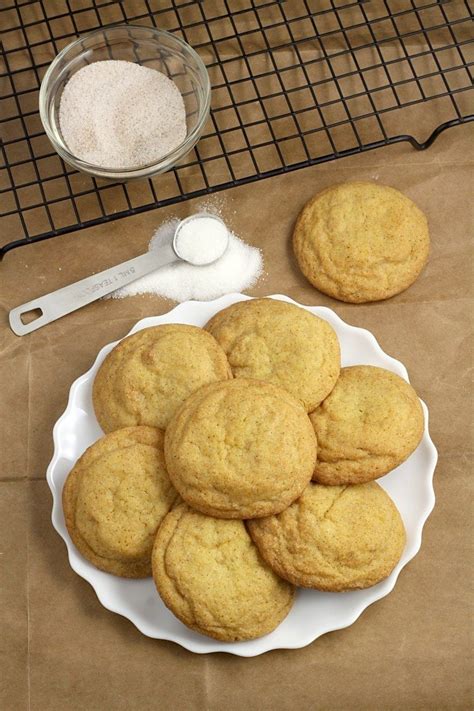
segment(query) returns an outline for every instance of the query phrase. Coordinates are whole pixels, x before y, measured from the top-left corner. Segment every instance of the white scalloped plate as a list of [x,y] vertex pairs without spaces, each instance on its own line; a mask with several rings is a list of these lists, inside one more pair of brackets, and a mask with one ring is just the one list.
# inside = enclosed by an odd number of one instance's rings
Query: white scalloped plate
[[[99,571],[80,555],[71,541],[65,526],[61,502],[62,488],[68,473],[77,459],[102,433],[94,414],[91,396],[93,381],[101,362],[117,343],[110,343],[102,348],[90,370],[77,379],[71,387],[67,408],[54,427],[54,455],[47,472],[47,480],[53,495],[52,523],[66,543],[71,567],[91,584],[103,606],[129,619],[141,632],[149,637],[173,641],[195,653],[225,652],[248,657],[281,648],[301,648],[325,633],[351,625],[369,605],[391,592],[401,570],[416,554],[420,548],[423,525],[433,508],[435,500],[432,481],[437,459],[437,453],[428,433],[428,411],[423,402],[425,429],[422,442],[406,462],[378,481],[391,496],[401,513],[407,532],[407,545],[399,564],[387,579],[369,589],[342,593],[327,593],[299,589],[293,609],[285,620],[270,634],[256,640],[234,643],[216,641],[189,630],[166,609],[155,589],[152,579],[127,580]],[[403,365],[383,352],[375,338],[369,331],[346,324],[330,308],[302,306],[309,311],[327,320],[335,329],[341,345],[342,365],[370,364],[386,368],[408,380],[407,371]],[[185,302],[162,316],[145,318],[137,323],[130,333],[163,323],[185,323],[202,326],[217,312],[235,302],[251,298],[241,294],[231,294],[211,302]],[[274,295],[276,299],[296,303],[286,296]]]

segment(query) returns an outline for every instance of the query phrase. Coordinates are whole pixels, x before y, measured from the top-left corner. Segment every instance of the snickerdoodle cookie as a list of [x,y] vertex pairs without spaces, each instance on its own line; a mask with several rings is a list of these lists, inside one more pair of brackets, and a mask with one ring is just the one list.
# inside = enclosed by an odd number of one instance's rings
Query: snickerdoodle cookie
[[246,529],[243,521],[234,521],[211,518],[193,510],[185,504],[180,504],[167,515],[158,531],[153,549],[152,559],[153,575],[157,589],[166,606],[187,626],[201,633],[219,640],[232,641],[253,639],[271,632],[287,615],[293,604],[294,588],[275,574],[261,558]]
[[163,433],[155,428],[141,426],[123,429],[107,435],[88,448],[72,469],[65,483],[63,491],[63,507],[66,525],[73,542],[85,558],[102,570],[126,578],[141,578],[151,575],[151,552],[156,531],[163,518],[178,498],[166,472],[163,451]]
[[217,340],[227,355],[235,378],[253,378],[271,382],[284,388],[302,402],[308,413],[314,409],[331,391],[339,374],[340,364],[340,351],[337,336],[329,323],[298,306],[282,301],[267,298],[238,302],[216,314],[205,327]]
[[406,289],[416,280],[428,258],[430,240],[426,217],[410,199],[397,190],[372,182],[349,182],[330,187],[318,194],[306,204],[298,218],[293,235],[293,244],[295,256],[303,274],[319,290],[339,300],[357,303],[386,299]]
[[388,576],[401,557],[405,544],[405,529],[399,512],[387,493],[374,481],[362,485],[329,487],[311,483],[305,490],[300,498],[279,515],[247,522],[248,529],[262,556],[277,574],[296,585],[335,592],[372,586]]
[[423,412],[417,394],[410,384],[394,373],[378,367],[363,365],[341,368],[340,377],[331,393],[310,416],[318,440],[318,459],[313,478],[320,483],[331,485],[362,483],[382,476],[402,463],[417,447],[422,437],[424,426]]
[[188,396],[203,385],[232,377],[229,365],[224,352],[212,336],[204,330],[194,326],[179,324],[166,324],[144,329],[123,339],[106,357],[97,374],[93,388],[93,402],[96,416],[103,430],[109,432],[120,428],[137,425],[147,425],[164,429],[176,410]]
[[165,455],[167,468],[172,482],[184,500],[190,505],[203,513],[221,518],[252,518],[282,511],[300,494],[311,478],[316,460],[316,438],[310,420],[301,403],[286,391],[272,384],[257,380],[235,379],[205,386],[188,398],[170,422],[165,434]]

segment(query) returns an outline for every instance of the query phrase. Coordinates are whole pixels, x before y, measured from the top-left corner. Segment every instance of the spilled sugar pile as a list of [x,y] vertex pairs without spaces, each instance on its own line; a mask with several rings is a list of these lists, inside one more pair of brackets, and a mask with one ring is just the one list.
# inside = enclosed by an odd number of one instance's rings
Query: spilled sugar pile
[[[191,300],[205,301],[214,299],[229,293],[242,291],[253,287],[263,272],[263,260],[260,250],[245,243],[230,231],[229,234],[229,243],[225,254],[213,264],[206,266],[195,266],[182,262],[171,264],[133,282],[112,293],[112,299],[141,294],[154,294],[180,302]],[[161,225],[154,234],[149,246],[149,250],[157,249],[171,240],[180,220],[174,219]],[[205,239],[202,244],[205,250]],[[199,241],[199,233],[195,239]]]

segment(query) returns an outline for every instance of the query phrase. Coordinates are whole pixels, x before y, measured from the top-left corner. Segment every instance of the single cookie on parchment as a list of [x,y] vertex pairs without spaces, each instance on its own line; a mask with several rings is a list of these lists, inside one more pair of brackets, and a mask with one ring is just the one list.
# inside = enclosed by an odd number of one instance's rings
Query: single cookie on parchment
[[365,588],[376,584],[388,576],[399,561],[404,549],[406,537],[403,522],[397,508],[388,495],[375,481],[360,485],[329,487],[310,483],[299,499],[279,515],[248,521],[247,527],[263,558],[277,574],[295,585],[333,592]]
[[285,390],[269,383],[257,380],[236,379],[205,386],[188,398],[170,422],[165,435],[165,452],[166,464],[171,480],[178,492],[189,505],[203,513],[220,518],[233,518],[242,519],[268,515],[282,510],[298,497],[311,478],[315,466],[317,445],[313,428],[302,404]]
[[181,503],[167,515],[158,531],[152,553],[153,578],[162,600],[175,616],[191,629],[219,640],[234,641],[253,639],[271,632],[287,615],[293,605],[294,587],[275,574],[261,558],[246,529],[243,521],[216,519],[202,514]]
[[348,182],[330,187],[318,194],[306,204],[299,216],[293,234],[293,246],[296,259],[303,274],[317,289],[341,301],[359,303],[386,299],[408,288],[416,279],[427,261],[430,242],[427,220],[424,214],[411,200],[396,189],[372,182]]
[[212,336],[202,329],[195,326],[179,324],[165,324],[141,330],[125,338],[108,354],[97,373],[93,387],[93,403],[96,417],[104,432],[110,432],[120,428],[139,425],[146,425],[164,429],[177,409],[187,397],[203,385],[233,377],[224,352]]
[[307,412],[311,411],[329,394],[337,379],[340,368],[340,349],[336,333],[327,321],[298,306],[275,299],[264,298],[238,302],[217,313],[205,327],[216,339],[226,353],[235,378],[250,378],[264,380],[284,388],[302,402]]
[[340,377],[331,393],[310,416],[318,441],[318,456],[313,479],[327,485],[335,485],[361,483],[383,476],[403,462],[416,449],[423,435],[424,417],[419,398],[411,385],[396,374],[379,367],[364,365],[341,368]]
[[163,433],[155,428],[140,426],[119,430],[104,437],[88,448],[72,469],[64,485],[62,498],[66,525],[72,540],[82,555],[100,570],[128,578],[143,578],[151,575],[151,552],[156,531],[165,515],[179,498],[166,472],[163,451]]

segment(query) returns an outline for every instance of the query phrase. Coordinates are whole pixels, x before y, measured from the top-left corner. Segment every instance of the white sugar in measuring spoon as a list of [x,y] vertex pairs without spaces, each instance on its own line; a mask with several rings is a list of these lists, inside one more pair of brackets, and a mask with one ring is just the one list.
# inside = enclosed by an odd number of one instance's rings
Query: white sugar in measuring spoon
[[[183,220],[178,224],[172,240],[158,249],[146,253],[19,306],[11,310],[9,314],[10,327],[16,335],[22,336],[38,329],[70,313],[163,266],[182,260],[196,266],[205,266],[213,263],[223,256],[228,247],[229,237],[227,228],[224,222],[216,216],[205,213],[198,213]],[[23,323],[22,316],[30,312],[40,310],[38,317],[28,323]]]
[[227,249],[229,238],[228,230],[224,222],[215,216],[204,213],[199,213],[181,221],[177,227],[174,235],[173,244],[174,251],[183,260],[194,265],[199,266],[211,264],[221,257]]

